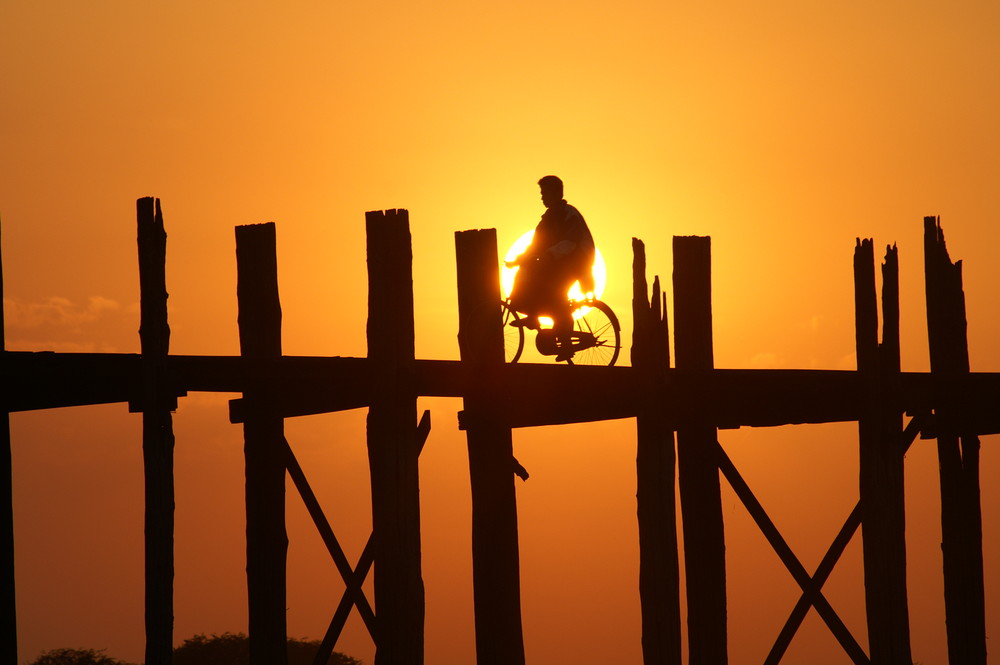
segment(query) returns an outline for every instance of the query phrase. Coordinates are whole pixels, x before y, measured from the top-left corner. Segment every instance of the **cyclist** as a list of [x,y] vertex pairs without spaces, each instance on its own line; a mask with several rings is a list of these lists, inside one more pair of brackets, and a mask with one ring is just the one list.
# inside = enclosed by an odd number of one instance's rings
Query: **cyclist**
[[516,311],[526,313],[525,317],[512,323],[534,329],[539,328],[538,315],[548,315],[553,318],[555,333],[561,349],[555,360],[566,360],[573,356],[569,341],[573,323],[568,291],[579,280],[584,293],[593,290],[592,275],[595,247],[589,228],[580,212],[563,198],[563,182],[553,174],[538,180],[542,201],[546,208],[535,230],[531,244],[515,259],[506,263],[507,267],[521,266],[516,274],[509,305]]

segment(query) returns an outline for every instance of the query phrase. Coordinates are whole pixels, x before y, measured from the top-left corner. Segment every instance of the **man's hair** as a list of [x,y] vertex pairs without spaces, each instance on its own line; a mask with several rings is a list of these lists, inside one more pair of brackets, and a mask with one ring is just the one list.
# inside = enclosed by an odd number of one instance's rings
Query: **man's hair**
[[537,182],[541,189],[554,192],[561,198],[563,195],[563,182],[557,176],[551,175],[546,175]]

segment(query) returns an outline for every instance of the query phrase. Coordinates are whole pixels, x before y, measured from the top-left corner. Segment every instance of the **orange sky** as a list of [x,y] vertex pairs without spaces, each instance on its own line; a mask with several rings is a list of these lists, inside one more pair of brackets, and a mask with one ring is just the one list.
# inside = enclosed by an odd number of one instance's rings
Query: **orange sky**
[[[0,203],[8,350],[138,351],[135,198],[160,196],[167,226],[172,352],[194,354],[237,354],[233,225],[275,220],[286,354],[365,355],[364,211],[400,207],[411,210],[418,358],[458,358],[453,232],[495,226],[503,248],[535,223],[541,211],[535,180],[555,172],[588,221],[609,266],[608,302],[617,310],[630,340],[631,236],[646,241],[650,270],[669,280],[671,235],[712,235],[717,367],[854,368],[852,253],[857,235],[900,246],[904,370],[928,368],[922,288],[922,215],[941,215],[952,259],[963,259],[973,370],[1000,371],[1000,317],[996,316],[1000,159],[1000,6],[991,1],[805,3],[521,2],[260,2],[84,3],[8,0],[0,5]],[[140,418],[119,405],[12,416],[20,654],[25,662],[47,648],[84,645],[137,661],[143,652]],[[640,662],[633,423],[623,422],[515,432],[515,452],[533,476],[518,487],[526,648],[530,663]],[[241,429],[227,423],[226,395],[191,395],[176,412],[177,516],[176,637],[245,629]],[[814,567],[856,499],[856,427],[850,424],[721,432],[721,440],[808,569]],[[422,399],[435,424],[421,461],[428,664],[455,665],[473,661],[468,471],[454,400]],[[369,527],[363,412],[289,420],[286,431],[352,559],[358,557]],[[732,663],[761,661],[797,597],[793,583],[729,493],[726,496]],[[910,606],[915,661],[945,661],[934,444],[918,441],[907,460]],[[319,639],[341,594],[337,576],[296,497],[289,494],[291,634]],[[827,586],[830,601],[865,644],[857,541]],[[788,662],[847,663],[813,613],[787,656]],[[986,561],[1000,557],[996,520],[1000,495],[984,480]],[[987,569],[987,634],[1000,632],[997,570]],[[371,646],[355,617],[339,649],[371,661]],[[995,477],[1000,463],[988,438],[983,451],[983,479]]]

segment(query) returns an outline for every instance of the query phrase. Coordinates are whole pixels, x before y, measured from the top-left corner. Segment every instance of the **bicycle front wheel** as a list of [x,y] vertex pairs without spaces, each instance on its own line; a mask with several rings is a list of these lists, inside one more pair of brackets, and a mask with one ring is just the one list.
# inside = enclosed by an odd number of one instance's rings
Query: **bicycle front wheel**
[[574,322],[574,346],[579,345],[569,363],[573,364],[586,365],[613,366],[618,358],[621,347],[620,325],[616,316],[609,306],[601,301],[596,300],[588,303],[589,311]]

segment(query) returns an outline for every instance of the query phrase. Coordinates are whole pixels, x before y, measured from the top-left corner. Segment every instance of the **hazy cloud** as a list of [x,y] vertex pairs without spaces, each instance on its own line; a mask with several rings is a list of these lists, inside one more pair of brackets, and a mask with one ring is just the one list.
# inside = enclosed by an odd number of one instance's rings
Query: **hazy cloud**
[[41,302],[30,302],[9,298],[3,299],[6,349],[24,351],[92,352],[116,353],[136,335],[136,317],[117,301],[101,296],[92,296],[80,303],[61,296],[53,296]]
[[811,332],[813,333],[818,332],[821,326],[821,316],[818,314],[813,314],[809,319],[797,321],[797,327],[800,331]]
[[114,345],[94,342],[77,342],[44,338],[13,338],[9,336],[5,339],[7,350],[32,352],[49,351],[61,353],[117,353],[121,350]]
[[53,326],[63,328],[78,329],[81,325],[95,322],[107,313],[120,311],[121,306],[118,302],[101,296],[92,296],[83,304],[77,304],[64,297],[54,296],[43,302],[32,302],[26,303],[7,298],[3,299],[5,322],[6,328],[28,330],[48,326]]
[[780,367],[778,354],[771,352],[759,352],[747,360],[747,369],[772,369]]

